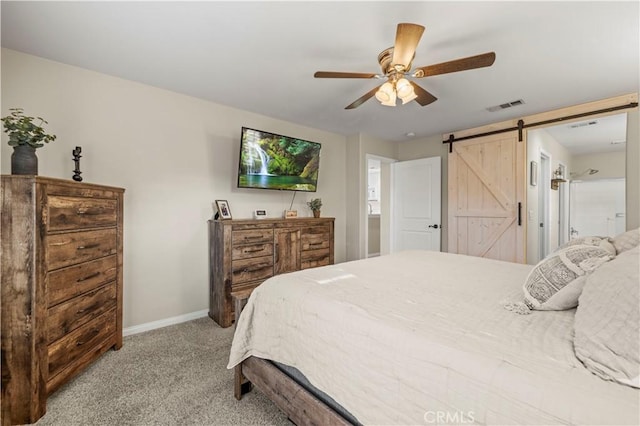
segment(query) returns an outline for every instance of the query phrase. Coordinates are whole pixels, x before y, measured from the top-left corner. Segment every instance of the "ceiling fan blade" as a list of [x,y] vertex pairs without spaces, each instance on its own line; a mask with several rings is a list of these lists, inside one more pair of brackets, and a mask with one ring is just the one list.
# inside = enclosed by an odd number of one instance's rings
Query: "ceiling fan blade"
[[377,86],[355,101],[346,107],[344,108],[347,109],[355,109],[368,100],[372,97],[373,97],[380,87],[381,86]]
[[425,27],[416,24],[404,23],[400,23],[397,27],[396,37],[394,46],[392,64],[393,65],[402,64],[407,70],[414,57],[417,46],[424,31]]
[[490,52],[478,55],[427,66],[417,68],[413,75],[415,77],[419,78],[438,75],[455,72],[479,68],[491,66],[495,60],[495,52]]
[[410,82],[414,89],[414,91],[417,96],[416,100],[421,106],[425,106],[436,101],[437,99],[436,97],[414,82]]
[[319,71],[314,74],[315,78],[368,78],[374,78],[378,77],[377,74],[367,73],[338,72],[326,71]]

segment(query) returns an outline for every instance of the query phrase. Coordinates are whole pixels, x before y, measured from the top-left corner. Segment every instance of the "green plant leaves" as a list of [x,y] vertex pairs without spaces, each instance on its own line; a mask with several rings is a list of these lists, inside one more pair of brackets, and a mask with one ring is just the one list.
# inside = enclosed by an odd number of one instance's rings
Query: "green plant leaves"
[[[22,108],[10,108],[11,114],[0,119],[3,123],[5,132],[9,135],[9,146],[29,145],[35,148],[43,147],[44,143],[48,143],[55,140],[57,136],[47,134],[41,126],[49,123],[40,117],[35,118],[33,117],[25,116]],[[32,121],[39,120],[38,125]]]

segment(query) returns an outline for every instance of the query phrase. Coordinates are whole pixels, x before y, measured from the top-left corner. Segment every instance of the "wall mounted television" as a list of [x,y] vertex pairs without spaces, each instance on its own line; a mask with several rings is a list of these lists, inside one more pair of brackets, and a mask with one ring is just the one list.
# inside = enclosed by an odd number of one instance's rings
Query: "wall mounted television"
[[249,128],[242,126],[240,154],[238,173],[238,188],[251,188],[315,192],[317,188],[318,173],[319,169],[321,144],[301,139]]

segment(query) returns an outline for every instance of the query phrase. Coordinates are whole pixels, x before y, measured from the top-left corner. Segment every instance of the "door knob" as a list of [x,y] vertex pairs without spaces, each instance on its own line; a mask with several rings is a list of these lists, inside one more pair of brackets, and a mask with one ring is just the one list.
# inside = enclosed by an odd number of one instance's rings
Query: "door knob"
[[429,228],[438,229],[439,227],[439,225],[437,224],[433,224],[435,225],[428,225]]

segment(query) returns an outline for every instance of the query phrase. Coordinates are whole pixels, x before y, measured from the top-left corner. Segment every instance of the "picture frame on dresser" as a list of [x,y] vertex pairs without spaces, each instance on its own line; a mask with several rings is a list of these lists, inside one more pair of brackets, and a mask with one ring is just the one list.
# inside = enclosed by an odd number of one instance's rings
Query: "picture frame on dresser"
[[215,218],[222,220],[230,220],[232,219],[232,215],[230,209],[228,201],[224,200],[215,200],[216,207],[218,212],[218,214]]

